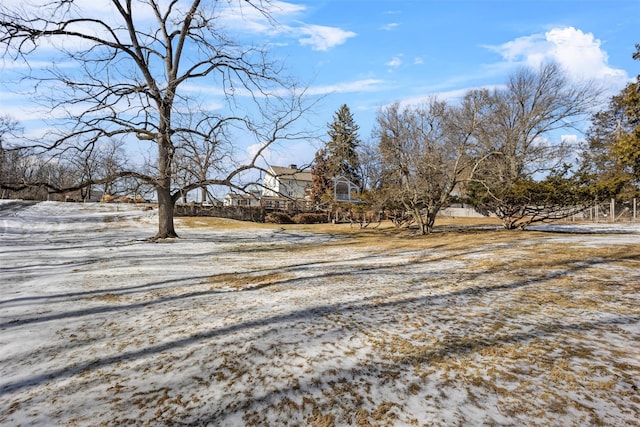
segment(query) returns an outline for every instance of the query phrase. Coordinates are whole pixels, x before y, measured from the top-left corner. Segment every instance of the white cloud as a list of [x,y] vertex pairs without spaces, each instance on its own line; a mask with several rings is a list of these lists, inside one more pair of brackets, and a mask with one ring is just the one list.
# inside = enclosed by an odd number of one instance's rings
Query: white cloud
[[[299,21],[298,16],[306,10],[306,6],[280,1],[273,1],[268,4],[269,17],[254,7],[234,3],[225,7],[221,16],[226,27],[231,28],[235,31],[259,33],[274,37],[296,37],[301,45],[308,46],[317,51],[326,51],[345,42],[351,37],[355,37],[356,33],[335,27],[309,24]],[[272,41],[272,44],[286,44],[284,40]]]
[[577,134],[564,134],[560,136],[560,140],[565,143],[573,146],[577,146],[579,144],[580,140]]
[[316,25],[306,25],[296,30],[303,34],[305,37],[298,39],[301,45],[307,45],[311,46],[313,50],[320,51],[325,51],[331,48],[342,44],[346,42],[346,40],[357,35],[356,33],[350,31],[346,31],[339,28]]
[[[356,36],[356,33],[335,27],[308,24],[300,21],[299,16],[307,9],[305,6],[284,1],[275,0],[264,4],[267,10],[252,6],[244,2],[214,2],[215,6],[208,8],[203,5],[203,12],[208,13],[217,18],[221,29],[244,33],[254,33],[266,35],[270,37],[297,38],[302,46],[310,46],[313,50],[324,51],[344,43],[350,38]],[[105,0],[97,0],[80,5],[83,14],[112,24],[120,22],[122,18],[117,15],[109,1]],[[139,3],[134,3],[136,24],[142,30],[147,26],[152,26],[155,18],[150,8]],[[53,45],[46,41],[45,46],[49,48],[59,47],[62,42],[63,47],[72,51],[89,47],[91,44],[81,39],[68,38]],[[81,22],[73,24],[71,29],[108,38],[109,34],[100,26]],[[15,4],[16,9],[24,0],[4,0]],[[126,32],[117,32],[125,41],[127,37]],[[274,44],[285,44],[287,40],[275,40]],[[183,12],[177,9],[179,5],[175,7],[178,15]]]
[[306,93],[310,95],[321,95],[341,93],[367,92],[377,90],[384,80],[372,79],[365,79],[351,82],[339,83],[333,85],[321,86],[317,86],[309,88]]
[[[237,31],[263,34],[273,37],[290,37],[297,38],[300,44],[304,46],[310,46],[313,50],[324,51],[344,43],[350,38],[356,36],[356,33],[335,27],[309,24],[297,20],[299,15],[306,10],[305,6],[279,1],[269,2],[269,17],[254,7],[236,4],[226,6],[221,17],[226,27]],[[270,42],[275,45],[286,45],[287,41],[281,40]]]
[[572,27],[561,29],[554,29],[546,33],[546,39],[553,44],[554,48],[552,51],[556,60],[565,67],[570,74],[577,78],[598,78],[619,77],[626,78],[626,72],[622,70],[618,70],[611,68],[608,64],[608,56],[606,52],[601,49],[601,41],[594,38],[593,34],[589,33],[586,34]]
[[[308,141],[287,141],[286,143],[278,144],[272,144],[265,148],[263,143],[256,143],[248,145],[240,160],[241,163],[247,163],[251,161],[262,148],[262,151],[257,162],[259,166],[265,167],[269,165],[278,165],[282,166],[292,164],[302,168],[307,166],[313,161],[314,155],[318,148],[313,145]],[[253,176],[253,180],[257,180],[257,177]]]
[[78,66],[78,64],[74,62],[69,61],[59,62],[55,62],[52,60],[31,60],[27,61],[19,60],[13,60],[9,58],[3,58],[0,62],[0,70],[18,70],[41,69],[54,66],[58,69],[65,68],[74,68]]
[[268,2],[268,16],[260,10],[243,2],[229,2],[228,4],[222,3],[222,12],[220,16],[226,28],[230,28],[239,31],[246,31],[269,34],[271,35],[285,33],[289,32],[290,28],[283,23],[294,18],[306,9],[305,6],[279,1]]
[[402,55],[396,55],[388,62],[385,65],[392,68],[396,68],[402,65],[402,58],[401,60]]
[[546,61],[554,61],[563,67],[570,77],[576,80],[593,80],[602,82],[606,87],[620,88],[629,81],[626,71],[610,67],[608,63],[608,55],[601,47],[601,41],[595,38],[592,33],[586,33],[573,27],[553,28],[543,34],[537,34],[521,37],[498,46],[488,46],[488,48],[499,53],[508,64],[536,67]]
[[394,22],[385,25],[381,27],[382,30],[389,31],[393,30],[399,26],[399,24]]
[[498,87],[494,85],[487,85],[479,87],[468,87],[445,91],[438,87],[434,87],[430,89],[425,90],[425,94],[412,97],[403,98],[400,102],[400,105],[404,107],[424,104],[429,102],[433,98],[443,101],[453,101],[463,98],[471,89],[483,89],[492,90]]
[[420,65],[424,63],[424,61],[422,57],[415,57],[414,60],[414,65]]

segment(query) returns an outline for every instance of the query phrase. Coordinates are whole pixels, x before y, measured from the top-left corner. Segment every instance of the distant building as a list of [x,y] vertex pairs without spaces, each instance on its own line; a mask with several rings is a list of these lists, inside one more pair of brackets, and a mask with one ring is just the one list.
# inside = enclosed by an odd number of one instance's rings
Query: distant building
[[295,164],[288,167],[274,166],[269,166],[263,181],[262,197],[275,198],[281,197],[286,199],[303,200],[307,198],[308,192],[312,185],[312,175],[310,170],[299,170]]
[[228,193],[225,197],[223,201],[223,206],[237,206],[252,207],[261,205],[260,200],[260,190],[254,187],[247,190],[247,193]]
[[[299,169],[293,164],[287,167],[279,166],[268,166],[267,171],[262,181],[261,189],[253,188],[244,193],[228,193],[224,200],[224,206],[241,206],[248,207],[261,206],[269,210],[309,209],[311,205],[310,193],[313,182],[311,169]],[[358,203],[356,196],[360,191],[359,187],[348,179],[342,176],[332,179],[334,199],[340,202]]]
[[334,185],[333,190],[334,196],[336,201],[341,202],[358,202],[358,199],[354,196],[361,191],[358,186],[354,183],[345,177],[340,176],[332,179]]

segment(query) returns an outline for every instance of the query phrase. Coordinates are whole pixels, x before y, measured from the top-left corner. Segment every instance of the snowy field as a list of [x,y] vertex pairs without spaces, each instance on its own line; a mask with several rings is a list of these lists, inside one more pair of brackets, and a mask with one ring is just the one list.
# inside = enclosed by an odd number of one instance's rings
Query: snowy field
[[383,230],[311,232],[312,227],[248,225],[219,221],[177,220],[180,239],[154,243],[145,240],[156,232],[156,212],[120,205],[42,203],[25,205],[0,200],[0,425],[58,425],[367,426],[496,425],[538,426],[640,425],[640,228],[636,225],[571,225],[569,234],[557,226],[528,232],[481,231],[443,232],[424,238]]

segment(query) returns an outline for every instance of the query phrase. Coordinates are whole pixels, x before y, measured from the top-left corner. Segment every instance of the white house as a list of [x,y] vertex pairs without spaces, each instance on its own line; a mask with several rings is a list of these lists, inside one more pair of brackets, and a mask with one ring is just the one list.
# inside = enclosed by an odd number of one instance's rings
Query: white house
[[223,201],[223,206],[243,206],[247,207],[260,206],[260,190],[256,188],[250,188],[247,193],[228,193],[225,197]]
[[[287,167],[279,166],[269,166],[262,182],[262,189],[252,188],[248,194],[242,194],[228,193],[224,200],[224,206],[261,206],[268,209],[288,209],[294,206],[300,209],[304,209],[310,207],[310,192],[313,182],[311,170],[307,169],[300,170],[293,164]],[[356,195],[360,191],[358,186],[345,177],[340,176],[332,179],[335,200],[341,202],[358,202]]]
[[312,175],[310,170],[299,170],[295,164],[288,167],[274,166],[269,166],[262,183],[263,187],[262,192],[262,197],[283,197],[298,200],[302,200],[306,198],[309,189],[312,185]]

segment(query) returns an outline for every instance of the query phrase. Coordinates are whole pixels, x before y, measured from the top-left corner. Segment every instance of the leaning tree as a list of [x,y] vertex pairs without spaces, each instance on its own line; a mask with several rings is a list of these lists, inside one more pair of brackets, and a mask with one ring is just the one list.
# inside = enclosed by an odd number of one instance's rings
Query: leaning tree
[[[256,11],[272,23],[269,0],[167,0],[111,0],[104,3],[69,0],[43,0],[17,3],[13,1],[0,5],[0,41],[5,57],[28,63],[35,95],[50,109],[50,117],[59,118],[45,136],[24,144],[46,149],[51,155],[89,152],[105,139],[120,139],[144,152],[151,152],[151,165],[143,169],[121,170],[111,176],[82,175],[86,178],[64,187],[49,185],[49,191],[67,191],[111,181],[115,178],[135,179],[154,187],[157,195],[159,216],[157,238],[176,237],[173,219],[174,203],[186,192],[209,185],[242,186],[237,182],[244,172],[256,166],[256,161],[273,141],[296,137],[291,125],[305,111],[300,94],[291,80],[284,76],[281,66],[267,57],[266,49],[235,42],[224,29],[224,17],[234,8],[237,15]],[[177,156],[194,158],[192,151],[197,147],[220,150],[221,155],[211,154],[208,158],[224,159],[225,164],[205,165],[205,173],[182,174],[189,179],[175,181],[173,173],[180,169],[174,162]],[[249,159],[231,159],[225,154],[239,152],[239,141],[260,146]],[[45,59],[50,64],[45,67],[38,67]],[[34,182],[20,185],[44,185]]]

